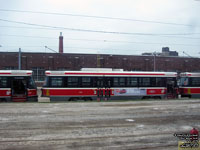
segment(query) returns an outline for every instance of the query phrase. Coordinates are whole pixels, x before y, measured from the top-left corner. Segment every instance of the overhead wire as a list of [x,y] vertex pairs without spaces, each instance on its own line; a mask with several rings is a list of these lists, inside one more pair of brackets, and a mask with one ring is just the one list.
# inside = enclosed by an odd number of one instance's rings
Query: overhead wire
[[74,31],[85,32],[101,33],[112,34],[116,34],[131,35],[149,35],[153,36],[166,35],[189,35],[200,34],[200,33],[183,33],[171,34],[161,33],[157,34],[151,33],[141,33],[137,32],[139,33],[134,32],[136,33],[130,32],[124,32],[108,31],[98,30],[84,29],[72,28],[62,27],[54,26],[46,25],[38,24],[30,23],[19,21],[15,21],[11,20],[3,19],[0,18],[0,21],[14,23],[27,25],[34,26],[42,27],[51,28],[57,29],[68,30]]
[[[156,42],[158,43],[150,42],[142,42],[128,41],[112,40],[102,40],[86,39],[78,39],[70,38],[66,38],[65,41],[68,40],[74,40],[92,42],[97,42],[112,43],[126,43],[133,44],[131,43],[138,44],[153,44],[166,45],[164,44],[169,45],[175,45],[190,46],[200,46],[200,43],[199,45],[197,44],[198,45],[189,44],[185,44],[179,43],[181,44],[169,43],[160,43]],[[10,36],[28,38],[44,38],[49,39],[58,40],[58,38],[52,37],[48,37],[34,36],[18,35],[14,35],[0,34],[0,36]]]
[[[134,35],[156,36],[167,37],[177,38],[196,39],[200,39],[200,38],[190,37],[182,37],[184,35],[191,35],[200,34],[200,33],[185,33],[169,34],[161,33],[157,34],[151,33],[139,33],[123,32],[107,31],[97,30],[83,29],[71,28],[55,26],[46,25],[30,23],[25,22],[17,21],[2,19],[0,17],[0,21],[8,22],[13,23],[21,24],[25,25],[29,25],[29,27],[25,26],[24,27],[10,26],[0,26],[1,27],[19,28],[26,29],[35,29],[54,30],[61,30],[59,29],[66,30],[76,31],[85,32],[91,32],[100,33],[115,34]],[[106,19],[116,20],[127,21],[131,21],[149,23],[153,23],[169,25],[174,25],[191,27],[194,25],[187,24],[183,24],[167,22],[156,21],[146,20],[141,20],[125,18],[112,17],[96,16],[85,15],[73,14],[66,14],[58,13],[44,12],[28,11],[16,10],[0,9],[0,11],[7,11],[11,12],[28,13],[43,14],[54,15],[61,15],[66,16],[83,17],[89,18]],[[200,46],[200,45],[184,44],[180,44],[160,43],[140,42],[126,41],[122,41],[104,40],[100,40],[82,39],[66,39],[69,40],[74,40],[87,41],[106,42],[127,43],[146,44],[163,44],[174,45],[193,46]],[[21,35],[21,37],[36,38],[43,38],[52,39],[56,39],[58,38],[51,37],[47,37],[31,36]],[[14,36],[19,37],[19,35],[4,35],[7,36]],[[80,47],[79,48],[84,49],[90,49],[92,48],[88,48]],[[33,47],[43,47],[41,46],[31,46]],[[73,47],[66,47],[67,48],[73,48]],[[181,38],[180,36],[175,36],[177,35],[181,35]],[[30,27],[30,26],[34,26],[35,27]],[[79,47],[74,47],[75,48],[77,48]],[[30,46],[26,46],[29,47],[31,47]]]
[[[15,28],[30,29],[35,29],[38,30],[36,29],[49,30],[61,30],[59,29],[46,28],[32,27],[18,26],[0,26],[1,29],[1,27],[4,28]],[[172,36],[162,35],[156,35],[161,37],[165,37],[169,38],[168,37],[173,38],[177,38],[192,39],[200,39],[200,37],[190,37],[176,36],[170,35]],[[141,36],[143,35],[138,35]],[[197,32],[196,34],[198,34]]]
[[153,23],[158,24],[171,25],[192,27],[194,25],[186,24],[177,23],[167,22],[158,21],[146,20],[135,19],[125,18],[114,17],[100,16],[84,15],[77,14],[65,13],[61,13],[49,12],[33,11],[21,10],[5,9],[0,9],[0,11],[12,12],[25,13],[39,14],[54,15],[68,16],[79,17],[91,18],[102,19],[108,19],[112,20],[129,21],[136,22]]

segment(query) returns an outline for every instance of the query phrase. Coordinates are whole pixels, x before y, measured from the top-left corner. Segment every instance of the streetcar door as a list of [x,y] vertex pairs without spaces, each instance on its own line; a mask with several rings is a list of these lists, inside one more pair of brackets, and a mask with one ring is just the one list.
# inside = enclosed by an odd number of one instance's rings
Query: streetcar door
[[99,101],[102,97],[103,99],[104,93],[104,78],[102,77],[97,77],[96,83],[97,87],[97,98]]
[[173,98],[176,94],[176,89],[175,91],[176,83],[174,79],[175,78],[167,78],[166,84],[167,86],[167,94],[172,96]]
[[13,77],[13,79],[11,81],[11,95],[12,101],[21,102],[26,101],[27,99],[27,81],[26,77]]
[[112,90],[110,89],[111,87],[111,78],[107,77],[105,77],[105,100],[108,100],[111,96]]

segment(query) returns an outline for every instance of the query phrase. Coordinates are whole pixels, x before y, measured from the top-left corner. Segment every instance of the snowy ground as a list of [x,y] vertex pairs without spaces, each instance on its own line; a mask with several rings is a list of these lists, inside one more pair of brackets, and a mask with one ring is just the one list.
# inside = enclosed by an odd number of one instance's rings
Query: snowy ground
[[70,149],[93,150],[95,149],[118,150],[128,149],[131,150],[142,150],[146,149],[153,150],[177,150],[178,139],[172,134],[177,133],[183,133],[187,132],[194,127],[200,128],[200,100],[196,99],[191,100],[171,100],[149,101],[136,101],[114,102],[86,102],[64,103],[0,103],[0,149],[13,150],[34,150],[38,149],[43,150],[59,149],[63,150]]

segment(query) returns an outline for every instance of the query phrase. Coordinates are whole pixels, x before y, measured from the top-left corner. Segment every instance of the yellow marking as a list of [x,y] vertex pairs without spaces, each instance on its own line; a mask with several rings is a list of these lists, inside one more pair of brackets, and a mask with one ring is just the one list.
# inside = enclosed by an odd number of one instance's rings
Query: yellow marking
[[188,94],[191,94],[191,90],[192,89],[188,88]]
[[47,96],[51,95],[49,93],[49,89],[47,89],[46,92],[46,96]]
[[178,144],[178,150],[200,150],[200,141],[196,142],[188,142],[184,141],[183,143],[183,141],[179,141]]

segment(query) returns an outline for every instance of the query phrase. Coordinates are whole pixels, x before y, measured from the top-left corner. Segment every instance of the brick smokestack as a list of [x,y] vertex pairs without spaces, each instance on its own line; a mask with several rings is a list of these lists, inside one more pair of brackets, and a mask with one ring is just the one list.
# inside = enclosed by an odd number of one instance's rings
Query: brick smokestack
[[63,39],[62,32],[60,32],[59,41],[59,53],[63,53]]

